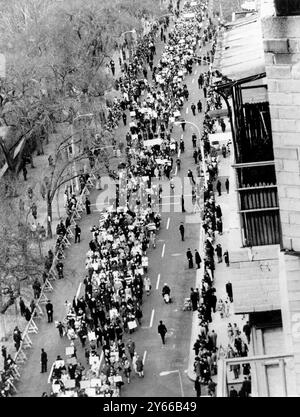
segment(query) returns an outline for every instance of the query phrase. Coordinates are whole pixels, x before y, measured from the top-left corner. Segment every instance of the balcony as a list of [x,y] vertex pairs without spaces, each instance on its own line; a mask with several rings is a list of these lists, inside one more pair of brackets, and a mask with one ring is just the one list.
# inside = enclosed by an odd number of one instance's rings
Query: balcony
[[295,387],[294,358],[292,354],[280,354],[276,355],[266,355],[225,359],[223,358],[219,360],[218,365],[217,397],[228,397],[232,386],[239,393],[244,379],[244,374],[235,379],[233,371],[234,367],[240,366],[241,370],[246,364],[250,365],[251,389],[251,397],[289,397],[296,396]]

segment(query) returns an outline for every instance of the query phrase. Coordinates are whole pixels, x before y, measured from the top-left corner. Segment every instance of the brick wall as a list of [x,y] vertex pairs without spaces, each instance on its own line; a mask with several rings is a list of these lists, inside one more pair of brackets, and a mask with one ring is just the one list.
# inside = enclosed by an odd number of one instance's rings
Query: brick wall
[[263,42],[264,46],[270,108],[272,121],[273,141],[276,164],[276,170],[281,217],[284,248],[290,249],[291,245],[294,250],[300,251],[300,122],[300,16],[286,17],[278,17],[270,16],[262,19]]
[[[262,27],[269,99],[272,125],[274,153],[283,239],[283,248],[300,251],[300,16],[279,17],[269,16],[262,19]],[[282,318],[287,350],[295,355],[296,389],[296,395],[300,396],[300,267],[300,259],[292,256],[285,255],[281,252],[279,257],[280,261],[279,275]]]

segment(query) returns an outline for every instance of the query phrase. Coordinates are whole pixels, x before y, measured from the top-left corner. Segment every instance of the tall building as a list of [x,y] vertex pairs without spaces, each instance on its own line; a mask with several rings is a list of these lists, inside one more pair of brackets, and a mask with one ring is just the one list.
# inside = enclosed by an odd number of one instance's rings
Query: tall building
[[[222,75],[222,81],[216,82],[215,91],[222,96],[227,106],[232,126],[233,148],[230,178],[231,187],[230,256],[235,312],[239,314],[248,314],[252,330],[251,347],[248,358],[220,361],[219,395],[227,396],[229,383],[227,370],[233,363],[251,363],[252,396],[300,396],[300,390],[300,1],[262,0],[256,4],[258,11],[235,21],[222,30],[214,66]],[[240,385],[240,380],[232,382]]]

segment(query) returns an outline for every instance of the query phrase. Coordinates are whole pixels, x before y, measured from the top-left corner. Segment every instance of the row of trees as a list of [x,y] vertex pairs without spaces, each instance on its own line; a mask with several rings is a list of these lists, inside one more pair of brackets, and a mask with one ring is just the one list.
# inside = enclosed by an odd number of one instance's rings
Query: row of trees
[[[18,181],[19,172],[22,167],[24,156],[34,149],[43,154],[43,144],[56,129],[58,123],[65,122],[71,127],[77,114],[81,112],[82,101],[96,114],[99,110],[98,103],[102,103],[105,92],[113,87],[113,80],[106,70],[107,64],[123,41],[121,34],[134,28],[139,36],[142,32],[142,18],[157,18],[166,12],[159,7],[160,0],[56,0],[0,0],[0,48],[6,59],[6,76],[0,80],[0,169],[6,163],[8,167],[6,174],[1,180],[0,189],[0,313],[3,314],[20,293],[22,282],[31,282],[35,276],[41,276],[44,263],[37,238],[32,234],[26,223],[26,215],[18,210],[14,199],[7,191],[7,183],[13,184]],[[89,145],[70,157],[67,151],[73,132],[69,128],[68,133],[53,135],[56,139],[53,163],[47,175],[41,179],[41,186],[46,196],[48,208],[48,232],[51,237],[52,204],[56,192],[77,174],[70,167],[75,162],[87,157]],[[107,145],[104,134],[97,144]],[[91,130],[89,146],[93,143],[94,129]],[[1,133],[6,128],[6,134]]]

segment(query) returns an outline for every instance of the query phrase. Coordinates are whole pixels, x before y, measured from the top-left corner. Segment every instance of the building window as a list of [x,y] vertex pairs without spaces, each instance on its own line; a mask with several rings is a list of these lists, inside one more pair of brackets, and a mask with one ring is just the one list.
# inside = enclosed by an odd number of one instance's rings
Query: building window
[[285,16],[296,15],[300,15],[300,0],[275,0],[275,7],[277,16]]

